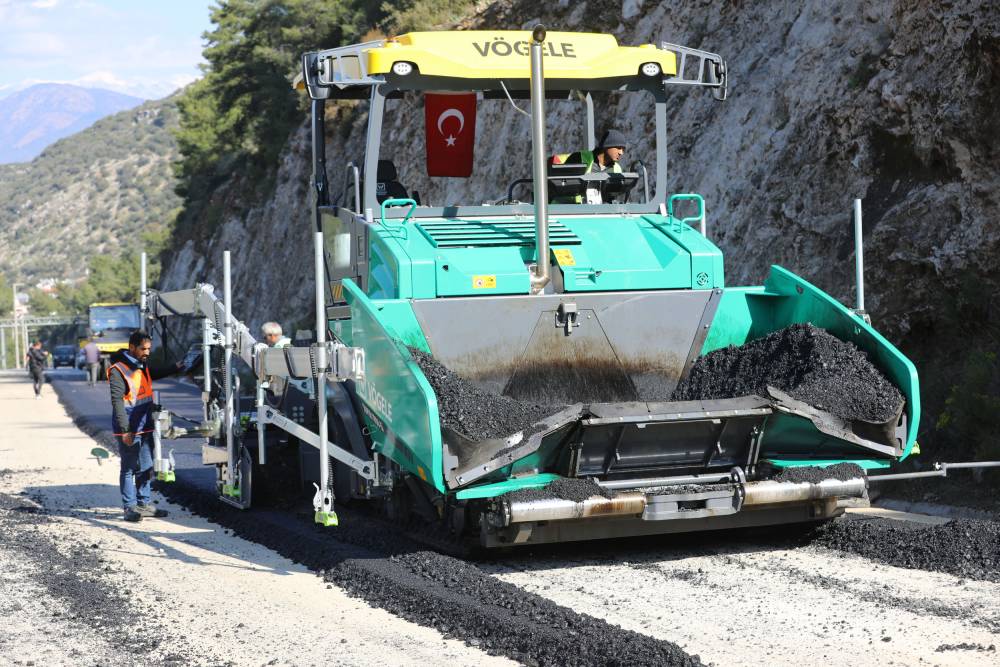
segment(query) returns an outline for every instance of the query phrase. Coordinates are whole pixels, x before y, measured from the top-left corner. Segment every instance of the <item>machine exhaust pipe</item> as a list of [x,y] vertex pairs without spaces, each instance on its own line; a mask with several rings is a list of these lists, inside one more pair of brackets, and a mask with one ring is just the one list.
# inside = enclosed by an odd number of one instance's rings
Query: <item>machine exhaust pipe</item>
[[530,49],[530,59],[531,75],[530,82],[532,141],[532,156],[536,229],[536,262],[530,278],[531,293],[536,294],[541,293],[550,280],[549,243],[547,213],[547,181],[545,123],[545,89],[543,65],[543,46],[547,30],[540,24],[533,28]]

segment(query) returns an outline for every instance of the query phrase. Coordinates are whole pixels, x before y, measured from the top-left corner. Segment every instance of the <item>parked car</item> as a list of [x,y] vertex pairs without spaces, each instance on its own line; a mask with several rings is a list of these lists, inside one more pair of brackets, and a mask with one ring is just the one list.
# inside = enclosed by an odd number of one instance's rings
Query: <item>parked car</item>
[[53,368],[58,368],[61,366],[75,367],[77,358],[77,347],[70,345],[57,345],[52,352],[52,364]]
[[85,353],[82,347],[78,349],[76,357],[76,369],[84,370],[86,366],[86,358]]

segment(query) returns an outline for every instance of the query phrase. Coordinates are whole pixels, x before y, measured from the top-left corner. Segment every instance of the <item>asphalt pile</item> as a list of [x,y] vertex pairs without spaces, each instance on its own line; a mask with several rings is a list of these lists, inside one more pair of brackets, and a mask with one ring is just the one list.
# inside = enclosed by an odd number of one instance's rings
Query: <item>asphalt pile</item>
[[851,519],[836,520],[817,530],[812,544],[860,555],[890,565],[905,568],[943,572],[964,578],[1000,582],[1000,522],[980,520],[954,520],[942,525],[926,526],[885,519]]
[[815,484],[828,479],[843,481],[865,477],[863,469],[855,463],[839,463],[827,467],[816,466],[805,466],[784,468],[774,477],[774,481],[789,483],[801,483],[806,482]]
[[545,486],[538,488],[520,489],[503,495],[512,502],[521,502],[537,500],[557,499],[568,500],[575,502],[582,502],[594,496],[609,498],[613,495],[611,491],[602,487],[594,480],[590,478],[581,479],[577,478],[560,478]]
[[528,428],[534,423],[559,410],[561,406],[551,406],[521,401],[486,391],[446,367],[430,354],[411,347],[410,352],[429,382],[437,397],[441,425],[464,435],[475,441],[503,438]]
[[903,398],[899,391],[873,364],[866,354],[854,345],[841,340],[810,324],[795,324],[740,346],[729,346],[700,357],[693,366],[687,378],[680,383],[673,393],[672,400],[680,401],[724,399],[750,395],[769,397],[767,386],[772,386],[803,402],[847,420],[861,420],[878,423],[892,419],[902,404]]

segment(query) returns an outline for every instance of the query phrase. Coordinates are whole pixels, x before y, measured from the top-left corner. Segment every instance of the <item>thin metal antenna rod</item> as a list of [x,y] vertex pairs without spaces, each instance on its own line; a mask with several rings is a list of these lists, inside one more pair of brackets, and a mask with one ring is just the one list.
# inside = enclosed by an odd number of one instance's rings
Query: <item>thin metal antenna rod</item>
[[318,372],[316,379],[316,396],[318,416],[318,431],[320,450],[320,486],[314,508],[318,516],[325,522],[327,517],[333,513],[333,495],[330,490],[330,459],[328,445],[328,431],[326,385],[327,380],[326,373],[327,360],[326,347],[326,333],[327,325],[325,295],[325,273],[323,232],[314,232],[316,335],[317,346],[316,351]]
[[234,414],[232,363],[233,335],[232,314],[231,251],[224,251],[223,265],[224,299],[224,384],[225,402],[224,423],[228,462],[226,482],[231,490],[234,485],[236,476],[236,455],[233,430],[234,424]]
[[141,321],[140,327],[146,330],[147,306],[147,254],[142,251],[140,258],[140,299]]
[[861,199],[854,199],[854,228],[856,261],[857,311],[861,312],[865,312],[864,289],[864,268],[863,245],[862,214]]
[[549,245],[547,211],[548,200],[545,129],[545,90],[543,60],[543,46],[546,35],[545,26],[537,25],[533,28],[530,49],[531,77],[530,84],[532,140],[532,156],[534,191],[534,203],[536,223],[536,262],[535,269],[530,278],[532,293],[537,294],[541,293],[550,280]]
[[209,320],[207,317],[202,320],[202,356],[203,378],[203,413],[206,423],[211,417],[208,407],[209,405],[209,397],[211,393],[211,337]]

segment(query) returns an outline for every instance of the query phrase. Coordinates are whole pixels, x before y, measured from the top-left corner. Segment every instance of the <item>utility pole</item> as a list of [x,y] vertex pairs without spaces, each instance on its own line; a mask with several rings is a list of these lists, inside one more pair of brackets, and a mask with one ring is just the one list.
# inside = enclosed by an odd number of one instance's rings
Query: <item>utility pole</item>
[[0,355],[2,355],[2,370],[7,370],[7,359],[6,336],[6,328],[0,325]]
[[22,283],[14,283],[12,286],[12,312],[14,325],[12,331],[15,345],[14,368],[21,368],[20,340],[21,336],[18,324],[18,314],[17,289]]

